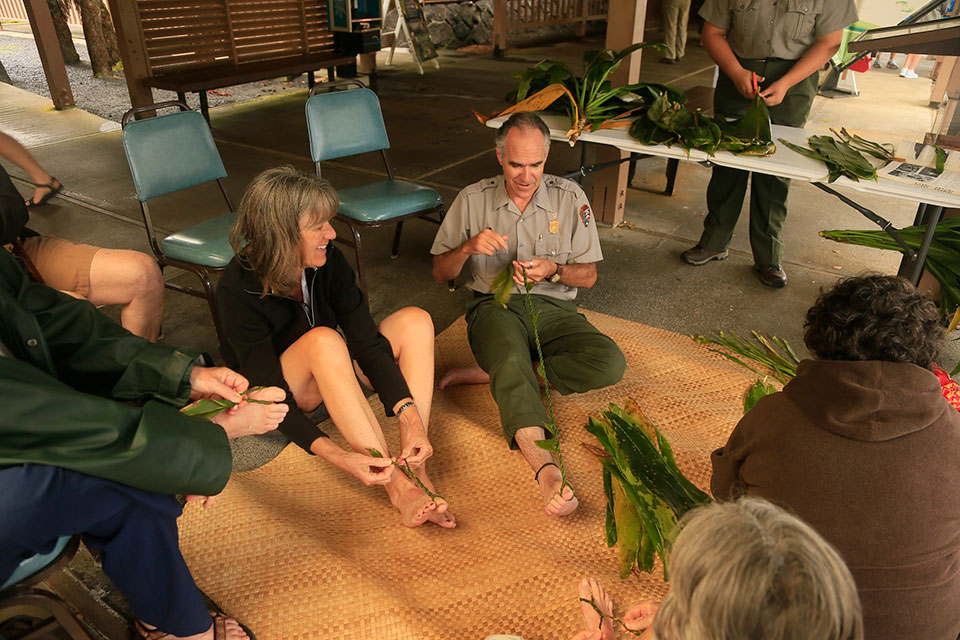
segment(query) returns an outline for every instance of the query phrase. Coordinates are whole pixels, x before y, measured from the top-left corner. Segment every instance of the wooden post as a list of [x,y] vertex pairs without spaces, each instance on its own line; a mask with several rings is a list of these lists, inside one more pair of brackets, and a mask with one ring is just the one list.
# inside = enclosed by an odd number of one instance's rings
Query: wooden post
[[494,0],[493,35],[494,55],[498,56],[502,55],[506,48],[507,36],[507,0]]
[[46,0],[24,0],[24,5],[31,27],[46,78],[52,101],[56,109],[74,108],[75,104],[59,42],[51,15]]
[[[600,222],[613,225],[618,223],[623,217],[629,170],[629,163],[624,163],[598,171],[595,175],[592,201],[595,214]],[[647,0],[609,0],[605,48],[618,51],[643,40],[644,24]],[[633,53],[629,58],[623,61],[617,70],[610,78],[612,87],[639,81],[641,50]],[[627,158],[629,154],[607,145],[597,145],[596,162],[601,163]]]
[[[148,61],[137,12],[136,0],[108,0],[108,7],[116,30],[119,50],[132,107],[137,107],[152,104],[154,100],[151,88],[144,83],[150,74]],[[138,114],[138,118],[151,115],[151,113]]]
[[586,36],[586,27],[587,17],[589,13],[589,8],[590,0],[579,0],[580,8],[580,19],[576,26],[576,33],[577,37],[582,38]]

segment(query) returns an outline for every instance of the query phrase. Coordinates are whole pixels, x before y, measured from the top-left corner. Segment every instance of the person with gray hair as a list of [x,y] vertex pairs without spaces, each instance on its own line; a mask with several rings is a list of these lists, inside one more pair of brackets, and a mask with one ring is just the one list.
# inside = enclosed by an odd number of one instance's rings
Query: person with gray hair
[[[536,114],[517,113],[505,122],[496,136],[496,156],[502,168],[502,175],[464,187],[449,209],[433,244],[433,277],[439,284],[455,279],[468,264],[470,275],[465,285],[474,292],[466,311],[469,341],[477,363],[452,370],[441,378],[440,389],[457,384],[489,383],[509,447],[519,448],[532,470],[542,493],[544,513],[553,517],[571,514],[578,504],[572,488],[565,482],[550,453],[536,444],[549,437],[544,427],[549,419],[541,401],[540,383],[548,384],[562,394],[579,393],[617,383],[627,367],[619,347],[578,313],[574,300],[579,287],[592,287],[597,279],[597,262],[603,259],[589,203],[581,188],[571,180],[543,174],[550,143],[549,129]],[[533,332],[523,295],[514,295],[504,307],[497,303],[490,291],[495,277],[505,268],[513,266],[514,294],[523,294],[525,283],[531,283],[530,297],[537,320],[547,380],[540,380],[533,361],[537,356]]]
[[[767,501],[746,497],[736,502],[714,504],[691,511],[682,521],[670,557],[670,592],[661,604],[650,599],[633,606],[624,614],[622,622],[629,632],[643,631],[640,637],[661,640],[860,640],[864,638],[862,615],[855,583],[840,554],[806,523]],[[613,605],[596,581],[582,581],[579,588],[586,628],[574,640],[610,640],[616,636],[610,620]]]
[[[218,283],[216,298],[223,324],[221,350],[224,360],[248,377],[252,384],[277,386],[285,391],[289,412],[278,429],[298,446],[356,477],[366,485],[382,485],[406,526],[415,527],[430,522],[449,530],[456,526],[455,518],[427,475],[426,462],[434,453],[428,437],[434,378],[434,328],[429,313],[417,307],[400,308],[376,324],[354,274],[341,251],[332,242],[337,237],[331,222],[339,207],[338,194],[329,182],[287,166],[265,170],[253,179],[242,198],[230,238],[235,254]],[[381,426],[361,387],[375,389],[389,418],[395,416],[400,436],[400,454],[392,458]],[[343,449],[316,426],[328,416],[350,447]],[[393,464],[403,464],[417,477],[416,483]]]

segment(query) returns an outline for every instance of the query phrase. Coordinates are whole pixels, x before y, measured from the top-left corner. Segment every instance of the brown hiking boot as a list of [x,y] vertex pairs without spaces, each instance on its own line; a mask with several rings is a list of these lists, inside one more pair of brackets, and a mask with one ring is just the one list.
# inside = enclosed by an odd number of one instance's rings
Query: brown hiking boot
[[781,288],[785,286],[787,280],[786,275],[780,264],[762,266],[755,264],[753,268],[757,274],[762,284],[772,287]]
[[691,265],[697,266],[701,266],[711,261],[716,260],[718,261],[726,259],[729,255],[727,249],[720,252],[712,252],[705,249],[700,245],[697,245],[681,253],[681,260]]

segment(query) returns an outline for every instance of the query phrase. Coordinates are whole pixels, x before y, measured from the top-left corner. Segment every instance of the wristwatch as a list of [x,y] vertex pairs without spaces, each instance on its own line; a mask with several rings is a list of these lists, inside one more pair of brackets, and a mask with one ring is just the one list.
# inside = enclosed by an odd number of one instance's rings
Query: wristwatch
[[556,270],[553,275],[552,275],[546,279],[551,283],[556,283],[560,280],[563,273],[563,265],[557,263]]

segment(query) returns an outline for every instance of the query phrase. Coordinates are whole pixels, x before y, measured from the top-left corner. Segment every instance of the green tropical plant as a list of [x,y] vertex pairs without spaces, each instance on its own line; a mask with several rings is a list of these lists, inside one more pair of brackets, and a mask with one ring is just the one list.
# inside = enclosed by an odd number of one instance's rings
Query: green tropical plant
[[677,143],[688,152],[692,149],[700,149],[712,157],[717,150],[724,150],[743,155],[772,155],[776,149],[771,137],[769,111],[765,102],[757,97],[743,118],[730,122],[723,118],[704,115],[700,110],[691,111],[666,92],[658,94],[650,108],[636,119],[630,130],[630,135],[644,144],[672,146]]
[[837,137],[826,135],[812,136],[807,139],[808,148],[797,145],[783,139],[778,140],[796,153],[821,161],[828,167],[828,182],[833,182],[843,175],[854,181],[865,180],[877,180],[877,171],[873,164],[861,154],[866,153],[886,163],[893,159],[893,146],[876,143],[847,132],[843,127],[839,132],[831,130]]
[[677,465],[670,443],[632,400],[628,400],[623,408],[611,403],[599,416],[590,418],[586,428],[599,442],[603,449],[584,444],[587,449],[596,455],[603,467],[603,481],[607,501],[605,527],[608,547],[619,544],[621,578],[627,578],[636,568],[645,572],[652,571],[656,554],[660,557],[663,566],[664,580],[668,579],[669,551],[677,522],[690,510],[712,502],[712,498],[687,479]]
[[[936,226],[924,267],[940,282],[940,313],[945,316],[954,314],[960,305],[960,218],[950,218],[942,221]],[[843,243],[895,251],[904,253],[904,249],[887,233],[881,229],[874,230],[823,230],[818,234],[822,237]],[[926,230],[925,226],[910,226],[897,231],[901,239],[915,251],[919,250]]]
[[[582,76],[578,76],[569,65],[559,60],[547,59],[527,69],[513,73],[519,81],[517,89],[507,95],[507,101],[515,104],[493,117],[510,114],[515,112],[548,110],[569,114],[571,126],[566,135],[572,146],[584,130],[593,130],[630,126],[632,115],[649,107],[660,93],[669,93],[675,101],[685,102],[686,98],[682,92],[659,83],[636,83],[614,87],[608,78],[619,68],[623,59],[641,48],[663,49],[663,44],[639,42],[618,52],[611,50],[591,50],[584,53]],[[480,114],[475,114],[484,123],[488,118]],[[567,100],[559,101],[565,95]]]
[[713,344],[724,348],[725,350],[712,348],[709,350],[723,356],[761,376],[765,374],[743,361],[748,360],[763,366],[773,374],[782,385],[796,376],[799,358],[787,340],[774,336],[768,338],[756,331],[751,329],[752,340],[743,338],[733,333],[718,331],[712,336],[697,335],[692,338],[700,344]]

